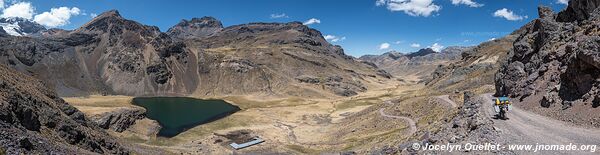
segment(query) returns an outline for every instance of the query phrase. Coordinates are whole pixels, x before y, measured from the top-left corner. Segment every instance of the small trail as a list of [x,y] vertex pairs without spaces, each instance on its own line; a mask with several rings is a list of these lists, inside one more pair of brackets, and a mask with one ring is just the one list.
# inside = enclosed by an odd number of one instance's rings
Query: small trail
[[455,102],[449,99],[449,95],[440,95],[442,96],[437,96],[436,98],[448,104],[453,108],[457,108],[458,106]]
[[384,112],[385,108],[380,108],[379,111],[380,115],[384,117],[396,119],[401,119],[407,122],[410,128],[410,135],[411,135],[417,132],[416,122],[410,118],[402,116],[399,116],[389,115]]

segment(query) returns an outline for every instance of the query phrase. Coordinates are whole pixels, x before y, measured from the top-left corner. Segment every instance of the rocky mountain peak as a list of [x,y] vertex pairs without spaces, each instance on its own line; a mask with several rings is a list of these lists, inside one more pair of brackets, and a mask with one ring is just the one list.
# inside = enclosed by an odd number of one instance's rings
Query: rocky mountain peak
[[434,49],[428,48],[423,48],[416,52],[408,54],[407,56],[406,54],[407,57],[412,58],[422,56],[428,55],[434,53],[438,53],[433,50]]
[[122,18],[122,17],[119,12],[118,10],[110,10],[108,11],[107,11],[97,16],[96,18],[102,18],[111,17],[115,17]]
[[0,18],[0,26],[7,34],[15,36],[23,36],[33,34],[42,31],[46,30],[47,29],[43,26],[37,23],[27,19],[15,17],[10,17],[12,18]]
[[223,29],[223,25],[220,21],[213,17],[206,16],[201,18],[193,18],[189,21],[184,19],[176,25],[169,29],[167,32],[171,37],[178,39],[197,38],[201,38],[209,36]]
[[122,35],[127,34],[123,32],[139,33],[143,37],[153,36],[157,36],[161,34],[159,28],[155,26],[147,26],[132,20],[129,20],[122,17],[117,10],[111,10],[101,14],[82,26],[78,29],[72,32],[77,33],[108,33],[111,35]]

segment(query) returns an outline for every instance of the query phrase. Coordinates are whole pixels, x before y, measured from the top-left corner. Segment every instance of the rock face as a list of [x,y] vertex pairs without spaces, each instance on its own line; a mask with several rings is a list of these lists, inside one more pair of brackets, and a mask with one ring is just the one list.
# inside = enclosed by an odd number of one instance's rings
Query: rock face
[[105,154],[128,154],[128,151],[101,129],[87,120],[82,113],[62,100],[52,91],[44,86],[40,81],[8,68],[4,65],[0,65],[0,107],[0,145],[7,154],[45,154],[49,153],[80,154],[90,154],[94,153]]
[[[113,10],[100,15],[74,31],[47,30],[43,35],[32,37],[16,37],[8,36],[0,37],[0,62],[25,73],[35,76],[56,89],[60,96],[78,96],[92,94],[149,95],[187,95],[192,94],[200,96],[258,94],[263,95],[303,95],[318,96],[354,94],[367,89],[367,80],[386,79],[386,75],[381,73],[377,68],[364,64],[345,54],[341,47],[329,44],[317,30],[308,27],[299,22],[285,23],[251,23],[223,28],[219,21],[211,17],[195,18],[189,21],[185,20],[173,27],[166,33],[160,32],[157,27],[144,25],[124,18],[118,12]],[[299,82],[295,78],[304,75],[325,78],[335,77],[340,84],[331,84],[324,88],[318,85]]]
[[453,47],[449,47],[445,49],[440,52],[436,52],[429,48],[422,49],[416,52],[411,53],[407,54],[403,54],[395,51],[388,52],[381,55],[367,55],[360,57],[360,61],[361,60],[374,65],[380,68],[394,76],[401,77],[411,76],[424,77],[422,78],[429,76],[435,68],[439,65],[444,65],[450,62],[460,60],[462,51],[467,51],[473,48],[471,47],[461,47],[455,46]]
[[[574,117],[582,117],[578,123],[587,124],[593,116],[587,116],[598,112],[587,113],[592,109],[598,107],[600,99],[600,59],[599,54],[600,42],[599,31],[600,15],[597,8],[600,0],[571,0],[566,10],[551,16],[548,8],[540,7],[540,18],[536,19],[526,26],[526,33],[522,34],[514,43],[514,49],[510,52],[508,60],[504,62],[496,77],[496,95],[507,95],[531,104],[525,104],[531,107],[543,107],[554,109],[543,113],[554,113],[560,115],[571,113],[576,116],[561,117],[565,120],[570,120]],[[573,110],[557,113],[571,107],[577,107]]]

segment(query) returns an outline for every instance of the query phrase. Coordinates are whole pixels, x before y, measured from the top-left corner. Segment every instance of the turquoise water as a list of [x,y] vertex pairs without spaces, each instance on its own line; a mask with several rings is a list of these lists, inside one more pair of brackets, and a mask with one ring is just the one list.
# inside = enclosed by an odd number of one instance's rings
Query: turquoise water
[[201,124],[207,123],[227,116],[235,112],[241,110],[236,106],[232,105],[222,100],[204,100],[185,97],[138,97],[133,99],[133,104],[143,107],[147,110],[147,117],[154,120],[158,121],[162,127],[157,136],[166,137],[172,137],[182,132]]

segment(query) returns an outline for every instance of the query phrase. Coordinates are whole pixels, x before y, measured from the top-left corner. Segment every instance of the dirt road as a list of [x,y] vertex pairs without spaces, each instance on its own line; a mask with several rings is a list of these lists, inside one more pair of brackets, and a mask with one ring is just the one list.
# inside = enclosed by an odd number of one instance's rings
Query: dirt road
[[493,103],[491,94],[485,94],[480,96],[484,101],[488,101],[489,104],[484,104],[483,113],[489,116],[494,122],[494,126],[501,131],[499,142],[510,145],[517,144],[523,144],[536,146],[537,144],[544,145],[569,145],[571,143],[579,148],[583,145],[590,145],[585,151],[580,150],[574,151],[539,151],[535,152],[531,151],[513,151],[518,154],[600,154],[600,148],[594,147],[595,152],[591,152],[591,144],[596,146],[600,145],[600,130],[583,128],[569,125],[563,122],[549,118],[526,111],[514,106],[508,114],[508,120],[504,120],[494,119]]
[[458,107],[456,103],[453,101],[449,99],[449,95],[440,95],[442,96],[438,96],[435,98],[439,99],[445,103],[450,105],[452,108],[456,108]]
[[410,135],[414,134],[417,131],[416,122],[410,118],[402,116],[399,116],[389,115],[384,112],[385,108],[380,108],[379,111],[380,115],[384,117],[396,119],[401,119],[408,123],[410,129],[409,131]]

